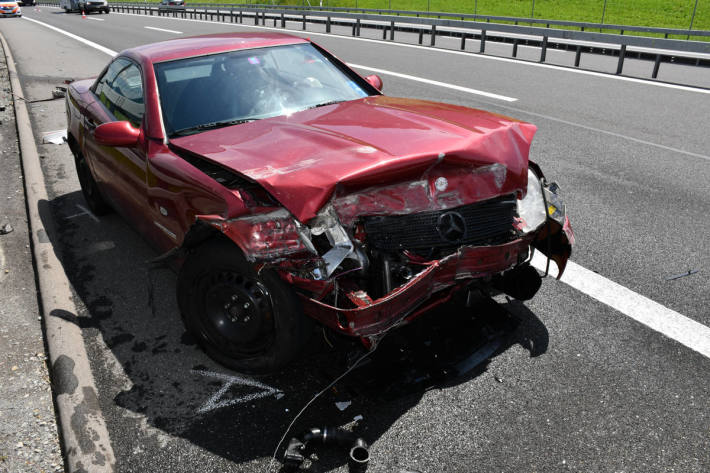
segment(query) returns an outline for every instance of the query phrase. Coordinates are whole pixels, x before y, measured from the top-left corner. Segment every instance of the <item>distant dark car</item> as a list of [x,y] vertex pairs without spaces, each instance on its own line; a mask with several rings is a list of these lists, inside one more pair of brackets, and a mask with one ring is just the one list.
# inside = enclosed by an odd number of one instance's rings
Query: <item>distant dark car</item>
[[183,0],[161,0],[160,6],[163,7],[163,6],[174,7],[184,7],[185,5],[185,1]]
[[101,12],[106,14],[110,13],[110,8],[108,4],[107,0],[86,0],[79,2],[79,8],[86,13],[95,12],[93,11]]
[[25,0],[18,2],[23,6],[32,6],[36,4],[36,1],[34,0]]
[[555,260],[561,273],[570,254],[574,237],[555,185],[548,185],[538,166],[527,159],[536,126],[483,111],[448,104],[383,96],[379,76],[362,77],[324,49],[306,39],[280,34],[215,34],[136,47],[118,54],[95,80],[72,82],[67,95],[68,138],[84,196],[92,211],[100,215],[114,208],[167,257],[173,256],[178,268],[177,297],[184,324],[214,359],[238,371],[261,372],[277,369],[293,358],[312,332],[314,321],[342,334],[359,338],[366,347],[372,347],[387,332],[410,321],[461,291],[505,292],[522,300],[532,297],[540,286],[540,275],[528,264],[533,247]]

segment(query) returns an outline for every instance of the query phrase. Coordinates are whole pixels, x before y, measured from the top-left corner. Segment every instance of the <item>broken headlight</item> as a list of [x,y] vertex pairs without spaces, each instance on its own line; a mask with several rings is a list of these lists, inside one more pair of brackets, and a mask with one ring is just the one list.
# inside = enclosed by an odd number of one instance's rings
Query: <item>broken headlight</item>
[[547,216],[541,183],[539,178],[533,170],[528,169],[528,177],[527,192],[525,197],[517,201],[518,215],[523,219],[523,225],[522,232],[528,233],[536,229],[545,222]]

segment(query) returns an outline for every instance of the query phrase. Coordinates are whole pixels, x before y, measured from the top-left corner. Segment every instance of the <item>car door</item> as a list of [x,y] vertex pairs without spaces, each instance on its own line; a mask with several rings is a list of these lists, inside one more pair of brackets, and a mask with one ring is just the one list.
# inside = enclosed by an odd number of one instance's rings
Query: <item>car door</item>
[[96,100],[87,110],[85,118],[87,131],[85,141],[86,154],[97,181],[114,207],[130,221],[144,230],[148,228],[146,180],[146,157],[145,142],[141,139],[136,145],[128,147],[112,147],[99,145],[95,140],[93,130],[101,124],[116,121],[129,121],[134,128],[142,128],[145,109],[142,71],[138,65],[126,58],[116,58],[108,68],[96,85],[94,92]]

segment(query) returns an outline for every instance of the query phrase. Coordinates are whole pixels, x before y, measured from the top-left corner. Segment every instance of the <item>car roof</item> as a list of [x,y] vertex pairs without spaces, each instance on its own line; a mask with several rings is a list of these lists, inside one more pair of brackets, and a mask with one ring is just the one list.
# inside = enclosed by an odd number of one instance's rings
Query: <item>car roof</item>
[[282,33],[270,33],[257,32],[253,33],[223,33],[182,38],[144,45],[123,51],[121,55],[131,56],[141,61],[145,61],[154,63],[237,50],[303,43],[309,42],[305,39]]

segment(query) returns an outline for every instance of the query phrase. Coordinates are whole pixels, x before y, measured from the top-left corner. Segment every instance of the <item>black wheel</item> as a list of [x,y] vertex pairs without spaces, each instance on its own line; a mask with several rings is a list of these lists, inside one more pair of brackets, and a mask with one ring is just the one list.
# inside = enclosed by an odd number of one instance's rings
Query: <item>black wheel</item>
[[98,186],[84,157],[81,153],[75,154],[75,164],[83,196],[90,210],[97,215],[104,215],[111,212],[111,208],[101,195]]
[[227,367],[240,372],[253,373],[269,373],[283,366],[295,357],[307,340],[312,328],[312,321],[302,313],[300,302],[291,288],[272,270],[264,270],[257,273],[235,244],[226,240],[215,240],[202,245],[188,257],[179,273],[177,287],[178,303],[186,329],[196,338],[210,357]]
[[105,14],[109,14],[110,12],[110,11],[107,7],[104,11]]

